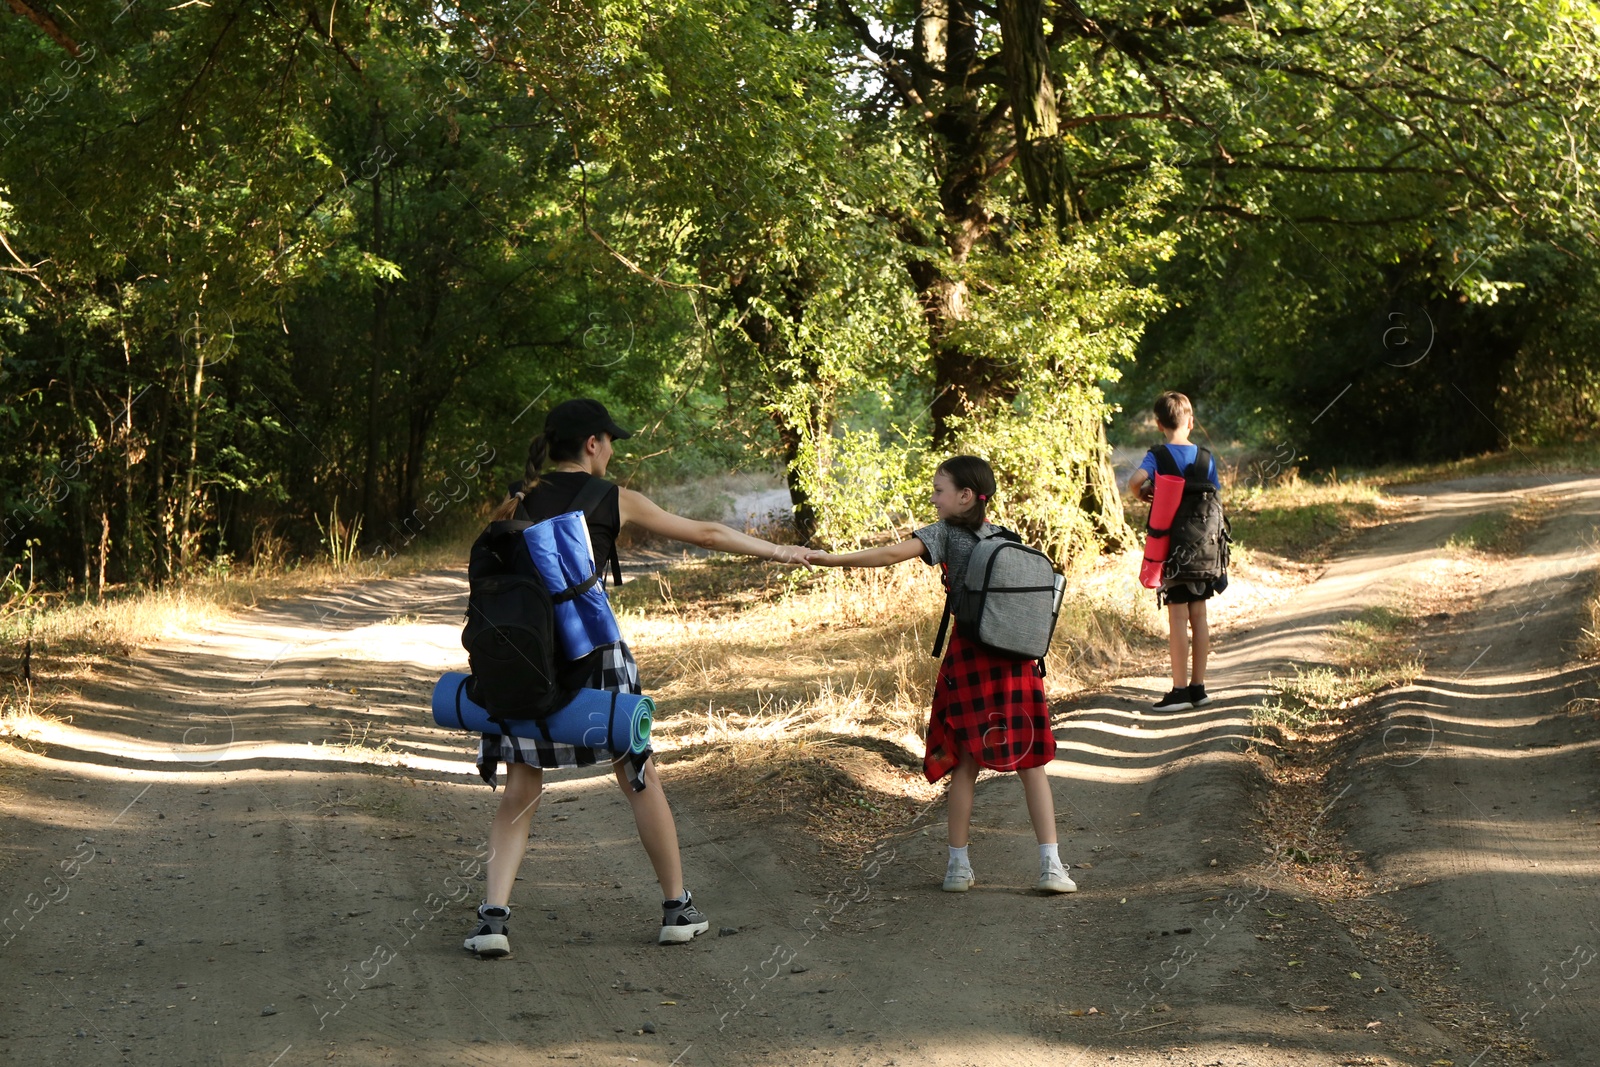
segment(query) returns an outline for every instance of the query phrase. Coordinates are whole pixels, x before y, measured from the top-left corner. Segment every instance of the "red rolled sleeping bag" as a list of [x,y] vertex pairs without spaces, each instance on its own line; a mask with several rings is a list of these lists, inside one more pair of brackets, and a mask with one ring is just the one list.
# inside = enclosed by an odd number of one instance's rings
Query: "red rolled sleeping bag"
[[1183,494],[1186,482],[1184,477],[1157,473],[1153,478],[1154,492],[1148,524],[1147,538],[1140,574],[1141,585],[1148,588],[1159,588],[1162,582],[1163,566],[1169,555],[1171,526]]

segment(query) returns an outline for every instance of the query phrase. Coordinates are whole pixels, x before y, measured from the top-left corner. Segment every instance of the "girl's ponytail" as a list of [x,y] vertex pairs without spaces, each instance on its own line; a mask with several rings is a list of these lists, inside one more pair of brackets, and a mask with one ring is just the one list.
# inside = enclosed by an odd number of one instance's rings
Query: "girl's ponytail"
[[536,487],[540,481],[540,471],[546,461],[549,451],[549,442],[546,434],[542,432],[534,437],[529,447],[522,485],[522,491],[511,494],[492,512],[489,518],[490,522],[505,521],[514,518],[518,507],[527,492]]

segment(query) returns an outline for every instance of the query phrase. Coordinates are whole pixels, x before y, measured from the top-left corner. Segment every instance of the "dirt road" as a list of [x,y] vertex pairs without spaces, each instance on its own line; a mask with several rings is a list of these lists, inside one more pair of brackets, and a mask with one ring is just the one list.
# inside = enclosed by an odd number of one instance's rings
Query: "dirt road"
[[[1432,485],[1271,616],[1220,641],[1209,708],[1158,718],[1141,711],[1166,683],[1139,677],[1059,709],[1055,781],[1063,848],[1082,890],[1062,899],[1030,895],[1035,856],[1017,782],[1001,775],[980,784],[972,853],[980,884],[965,896],[941,894],[943,810],[936,804],[864,857],[840,862],[785,825],[759,825],[668,762],[689,883],[712,917],[713,933],[686,947],[654,945],[656,895],[647,863],[609,774],[554,777],[515,896],[511,959],[479,963],[459,949],[481,889],[473,877],[495,797],[472,774],[467,739],[431,727],[424,708],[437,673],[458,664],[462,576],[443,572],[269,606],[100,672],[54,710],[72,718],[0,757],[3,810],[0,1062],[23,1064],[507,1064],[554,1059],[599,1064],[1404,1064],[1590,1063],[1600,969],[1594,878],[1597,832],[1592,671],[1571,665],[1600,510],[1600,479],[1528,479]],[[1257,804],[1265,758],[1253,739],[1250,709],[1271,693],[1267,677],[1326,658],[1329,629],[1427,568],[1453,530],[1532,492],[1561,497],[1518,558],[1490,567],[1475,600],[1428,629],[1429,675],[1386,699],[1381,723],[1334,768],[1318,828],[1357,850],[1376,896],[1345,905],[1315,896],[1290,876]]]

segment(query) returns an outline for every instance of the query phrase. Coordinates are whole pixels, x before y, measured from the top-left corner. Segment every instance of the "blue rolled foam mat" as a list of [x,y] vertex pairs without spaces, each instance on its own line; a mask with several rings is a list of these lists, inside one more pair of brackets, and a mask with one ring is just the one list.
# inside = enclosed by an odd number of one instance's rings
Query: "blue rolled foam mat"
[[[535,524],[524,531],[525,543],[535,566],[551,593],[558,594],[577,586],[596,573],[596,564],[587,525],[582,512],[569,512]],[[555,616],[562,654],[569,660],[580,659],[599,646],[615,643],[622,638],[601,581],[597,582],[575,599],[556,603]]]
[[470,676],[462,672],[446,672],[436,684],[432,697],[432,713],[437,725],[480,733],[508,733],[519,738],[540,739],[548,735],[551,740],[565,744],[606,749],[617,754],[643,752],[649,745],[655,704],[649,696],[581,688],[571,701],[541,723],[533,720],[508,720],[503,726],[492,721],[486,710],[469,700],[464,688]]

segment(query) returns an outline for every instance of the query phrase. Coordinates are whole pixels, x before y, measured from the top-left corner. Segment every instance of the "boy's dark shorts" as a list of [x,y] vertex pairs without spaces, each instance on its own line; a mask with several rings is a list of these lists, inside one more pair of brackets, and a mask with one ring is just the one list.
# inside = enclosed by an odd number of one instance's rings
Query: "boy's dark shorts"
[[1227,581],[1226,577],[1202,583],[1187,583],[1177,584],[1158,590],[1158,606],[1166,604],[1186,604],[1205,601],[1226,589]]

